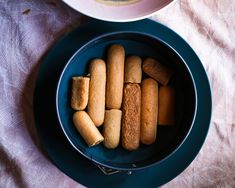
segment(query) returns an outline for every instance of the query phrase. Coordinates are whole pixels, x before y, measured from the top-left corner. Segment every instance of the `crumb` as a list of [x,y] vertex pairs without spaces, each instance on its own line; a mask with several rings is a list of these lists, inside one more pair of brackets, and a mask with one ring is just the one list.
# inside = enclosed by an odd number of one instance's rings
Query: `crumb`
[[55,7],[57,6],[56,2],[47,2],[47,4]]
[[30,13],[31,9],[27,9],[23,11],[22,14],[24,15],[28,15]]

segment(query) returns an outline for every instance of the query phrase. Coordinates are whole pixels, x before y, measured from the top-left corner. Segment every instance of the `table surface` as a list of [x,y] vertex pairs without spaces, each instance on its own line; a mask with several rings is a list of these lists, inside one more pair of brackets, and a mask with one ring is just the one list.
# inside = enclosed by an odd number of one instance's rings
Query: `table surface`
[[[33,116],[33,93],[38,71],[44,55],[61,36],[86,21],[85,17],[69,8],[59,0],[40,0],[36,1],[22,0],[16,4],[12,1],[0,1],[0,33],[2,34],[0,42],[0,83],[2,87],[0,93],[0,187],[39,187],[51,188],[58,187],[65,188],[69,187],[73,188],[84,187],[64,174],[50,162],[43,151],[36,132]],[[187,169],[174,179],[163,186],[164,188],[173,187],[235,187],[235,86],[233,82],[235,78],[235,1],[231,0],[200,0],[196,1],[184,0],[178,0],[156,14],[151,18],[166,25],[174,30],[188,42],[199,56],[207,72],[211,85],[213,100],[213,108],[212,119],[209,132],[205,143],[197,156]]]

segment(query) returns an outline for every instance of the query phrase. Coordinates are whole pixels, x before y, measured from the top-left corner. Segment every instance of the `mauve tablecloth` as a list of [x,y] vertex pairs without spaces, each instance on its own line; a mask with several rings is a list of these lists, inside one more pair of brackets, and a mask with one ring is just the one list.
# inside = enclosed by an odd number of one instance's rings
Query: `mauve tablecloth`
[[[17,187],[51,188],[58,187],[65,188],[70,187],[83,187],[79,183],[75,182],[55,167],[45,156],[42,152],[35,128],[33,116],[33,107],[32,100],[35,81],[38,70],[41,63],[41,58],[55,41],[66,32],[79,25],[83,16],[69,8],[58,0],[41,0],[33,1],[29,0],[11,1],[0,0],[0,83],[1,87],[0,94],[0,187],[8,188]],[[185,0],[178,0],[151,18],[161,22],[179,33],[194,49],[202,61],[210,79],[213,96],[213,111],[211,124],[208,136],[199,154],[189,167],[177,177],[162,187],[235,187],[235,85],[232,81],[235,81],[235,0],[199,0],[195,1]]]

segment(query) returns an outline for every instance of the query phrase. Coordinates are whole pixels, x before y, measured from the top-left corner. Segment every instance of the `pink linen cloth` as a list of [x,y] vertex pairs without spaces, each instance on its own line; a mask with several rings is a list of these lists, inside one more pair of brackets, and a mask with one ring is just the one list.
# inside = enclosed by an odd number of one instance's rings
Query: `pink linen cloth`
[[[84,187],[63,173],[48,160],[42,151],[35,127],[33,116],[33,93],[36,76],[40,66],[42,57],[50,48],[53,43],[62,35],[80,24],[84,17],[63,4],[60,0],[34,0],[6,1],[1,0],[0,5],[0,88],[0,187],[9,188],[19,187],[48,188],[58,187],[63,188],[73,188]],[[235,85],[232,81],[235,81],[235,0],[199,0],[195,1],[185,0],[179,0],[159,12],[151,18],[161,22],[174,30],[188,42],[199,56],[208,74],[213,94],[213,109],[211,125],[206,141],[196,158],[185,171],[162,187],[166,188],[175,187],[235,187]]]

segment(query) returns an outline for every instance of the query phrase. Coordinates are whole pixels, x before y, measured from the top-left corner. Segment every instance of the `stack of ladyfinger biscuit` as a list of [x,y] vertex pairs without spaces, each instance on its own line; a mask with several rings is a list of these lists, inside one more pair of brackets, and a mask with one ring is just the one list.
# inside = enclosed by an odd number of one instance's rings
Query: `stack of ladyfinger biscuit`
[[[89,146],[93,146],[103,141],[104,146],[111,149],[115,148],[119,145],[120,139],[123,147],[127,150],[135,150],[139,147],[140,142],[147,145],[154,143],[156,139],[157,129],[157,125],[173,125],[175,120],[175,104],[174,89],[167,85],[172,76],[173,72],[152,58],[147,58],[142,62],[141,58],[137,56],[129,56],[125,59],[125,53],[124,48],[120,45],[111,45],[108,50],[106,63],[101,59],[96,59],[92,60],[89,66],[89,77],[72,77],[72,88],[71,107],[76,111],[73,117],[73,121],[78,131]],[[142,69],[149,77],[142,80]],[[102,135],[98,128],[103,125]]]

